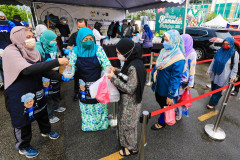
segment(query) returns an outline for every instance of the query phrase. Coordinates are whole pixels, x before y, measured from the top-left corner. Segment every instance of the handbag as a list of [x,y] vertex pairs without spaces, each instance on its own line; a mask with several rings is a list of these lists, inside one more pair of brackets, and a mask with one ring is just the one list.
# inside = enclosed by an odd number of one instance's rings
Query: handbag
[[[191,98],[191,94],[189,90],[187,89],[186,88],[180,99],[178,103],[179,103],[190,100]],[[187,107],[187,108],[192,106],[192,102],[188,102],[190,103],[187,103],[183,106]]]
[[99,83],[98,89],[96,97],[97,101],[104,104],[108,104],[110,102],[110,98],[108,89],[107,78],[108,77],[104,76],[103,81]]

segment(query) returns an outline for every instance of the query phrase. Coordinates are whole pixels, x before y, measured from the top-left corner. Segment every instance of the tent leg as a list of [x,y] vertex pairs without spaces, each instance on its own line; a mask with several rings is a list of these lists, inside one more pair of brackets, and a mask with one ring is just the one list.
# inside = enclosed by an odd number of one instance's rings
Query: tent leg
[[36,14],[34,4],[35,3],[31,2],[31,7],[30,7],[32,15],[34,26],[35,27],[36,27],[38,23],[36,17],[36,16],[35,12]]
[[186,24],[187,14],[187,9],[189,2],[189,0],[186,0],[185,3],[185,9],[184,22],[183,34],[187,33],[186,32],[186,28],[187,22]]

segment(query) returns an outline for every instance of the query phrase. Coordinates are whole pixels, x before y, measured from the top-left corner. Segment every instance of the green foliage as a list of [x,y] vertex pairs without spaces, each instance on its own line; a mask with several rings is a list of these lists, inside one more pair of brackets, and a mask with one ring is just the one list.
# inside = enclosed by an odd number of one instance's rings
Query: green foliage
[[[1,5],[0,7],[0,11],[4,12],[5,16],[6,14],[7,19],[12,20],[13,20],[13,16],[16,15],[20,15],[20,16],[23,22],[24,21],[28,21],[27,16],[28,13],[29,20],[30,18],[31,20],[31,13],[28,11],[26,11],[27,9],[26,7],[18,8],[17,6],[9,5]],[[25,12],[29,12],[27,13]]]
[[149,20],[154,20],[156,16],[156,13],[148,13],[145,11],[139,11],[141,12],[137,12],[137,14],[132,14],[131,12],[128,16],[127,14],[127,19],[140,20],[141,20],[141,16],[148,16],[149,18]]
[[217,15],[215,12],[212,12],[207,16],[207,20],[205,21],[209,21],[215,18]]

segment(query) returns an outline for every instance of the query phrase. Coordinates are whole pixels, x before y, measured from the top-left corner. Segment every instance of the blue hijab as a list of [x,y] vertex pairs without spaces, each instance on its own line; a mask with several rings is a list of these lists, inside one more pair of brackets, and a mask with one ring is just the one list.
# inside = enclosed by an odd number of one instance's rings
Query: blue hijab
[[232,57],[235,52],[234,45],[234,39],[232,37],[228,37],[223,41],[228,41],[230,45],[230,49],[226,50],[221,47],[217,52],[214,57],[214,61],[213,68],[212,70],[214,74],[220,75],[223,71],[225,67],[225,65],[230,58]]
[[148,36],[150,40],[152,39],[153,35],[153,34],[150,28],[146,23],[144,26],[144,29]]
[[82,46],[83,40],[86,36],[91,35],[95,40],[95,38],[91,29],[85,27],[80,29],[79,29],[76,40],[76,45],[78,45],[73,48],[74,52],[75,53],[79,56],[77,57],[92,57],[96,56],[97,48],[98,50],[98,45],[94,44],[94,46],[90,49],[86,49],[83,47]]

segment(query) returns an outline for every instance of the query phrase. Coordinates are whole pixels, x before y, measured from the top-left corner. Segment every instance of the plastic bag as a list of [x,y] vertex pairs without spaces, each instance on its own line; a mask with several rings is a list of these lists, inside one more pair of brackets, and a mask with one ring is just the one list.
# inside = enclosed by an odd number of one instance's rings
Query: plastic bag
[[[182,95],[178,103],[180,103],[184,101],[187,101],[191,99],[191,94],[189,90],[187,88]],[[192,102],[188,102],[190,103],[187,103],[183,106],[187,107],[187,108],[192,106]]]
[[74,75],[74,73],[71,67],[69,66],[67,66],[63,72],[63,76],[66,78],[67,78],[71,79]]
[[[118,102],[120,99],[120,94],[118,90],[111,82],[107,77],[108,90],[109,92],[110,102]],[[102,82],[105,76],[101,78],[95,82],[91,85],[90,85],[89,89],[91,97],[92,98],[96,98],[96,97],[98,90],[100,82]]]
[[103,78],[103,81],[99,83],[99,85],[96,97],[97,101],[104,104],[108,104],[110,101],[109,93],[108,89],[107,78],[105,75]]
[[165,118],[164,116],[164,119],[166,124],[169,125],[174,125],[176,122],[176,118],[174,109],[172,109],[167,111],[164,113]]

